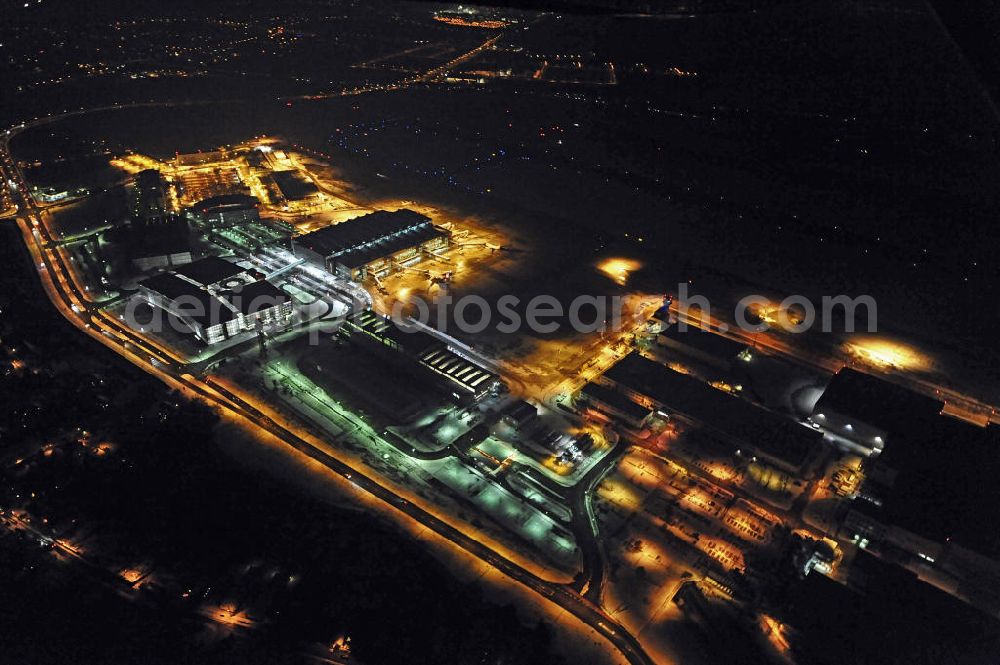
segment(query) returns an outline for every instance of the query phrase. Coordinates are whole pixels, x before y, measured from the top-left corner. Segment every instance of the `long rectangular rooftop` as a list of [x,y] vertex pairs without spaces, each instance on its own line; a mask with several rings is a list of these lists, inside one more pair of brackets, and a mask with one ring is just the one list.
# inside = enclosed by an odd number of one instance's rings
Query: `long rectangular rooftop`
[[438,343],[438,339],[421,329],[414,327],[400,325],[390,317],[379,314],[371,310],[366,310],[358,313],[349,319],[349,323],[361,331],[380,340],[387,339],[395,343],[402,351],[417,356],[430,347]]
[[445,342],[424,330],[410,327],[404,329],[393,320],[369,310],[359,313],[349,320],[351,326],[379,340],[390,340],[396,344],[399,351],[410,356],[420,364],[468,392],[477,393],[498,378],[495,373],[452,351]]
[[680,323],[675,323],[664,328],[660,334],[666,339],[692,348],[702,353],[724,361],[734,360],[748,345],[731,339],[716,332],[708,331],[690,325],[686,325],[682,327]]
[[[322,228],[296,238],[296,243],[311,250],[324,257],[333,257],[353,252],[361,252],[374,249],[377,245],[390,242],[394,238],[403,236],[407,237],[405,247],[423,242],[415,234],[424,234],[431,230],[435,232],[426,239],[446,232],[437,229],[428,217],[408,209],[403,209],[393,212],[380,210],[333,225]],[[380,255],[392,253],[379,249]]]
[[737,445],[741,442],[760,452],[798,468],[803,467],[822,441],[822,433],[766,410],[740,398],[714,388],[694,377],[680,373],[633,352],[610,368],[604,375],[606,379],[647,397],[670,410],[699,422]]
[[209,197],[198,202],[193,205],[192,209],[202,214],[232,209],[251,208],[259,207],[260,202],[256,197],[249,195],[236,193],[238,194],[226,194]]
[[349,268],[355,268],[366,265],[379,258],[392,255],[401,250],[416,246],[443,235],[443,231],[432,225],[428,224],[382,240],[364,247],[352,249],[335,256],[337,262]]
[[579,392],[585,397],[603,403],[636,420],[641,420],[650,414],[650,410],[634,402],[624,395],[617,391],[600,384],[589,382]]

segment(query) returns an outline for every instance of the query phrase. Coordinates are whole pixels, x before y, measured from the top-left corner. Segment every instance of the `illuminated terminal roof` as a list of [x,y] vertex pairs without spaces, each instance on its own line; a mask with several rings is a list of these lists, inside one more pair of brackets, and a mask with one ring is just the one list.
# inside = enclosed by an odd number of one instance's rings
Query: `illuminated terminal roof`
[[822,433],[712,387],[693,376],[685,375],[635,353],[631,353],[608,370],[604,375],[605,379],[650,399],[667,410],[699,422],[737,445],[748,445],[759,453],[797,469],[803,468],[817,449],[822,439]]
[[429,217],[407,209],[395,211],[377,211],[317,230],[296,238],[296,243],[324,257],[331,258],[348,267],[365,265],[375,259],[389,255],[402,249],[415,246],[439,236],[446,235],[447,231],[434,226]]
[[418,246],[445,233],[433,225],[429,225],[389,238],[367,247],[354,249],[335,256],[337,262],[349,268],[355,268],[366,265],[377,259],[394,254],[405,249]]

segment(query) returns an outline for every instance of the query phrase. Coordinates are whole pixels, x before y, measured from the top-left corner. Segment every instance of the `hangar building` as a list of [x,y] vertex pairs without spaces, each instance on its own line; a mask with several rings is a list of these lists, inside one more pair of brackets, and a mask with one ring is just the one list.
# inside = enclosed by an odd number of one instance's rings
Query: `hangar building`
[[338,276],[355,281],[362,281],[371,276],[382,278],[400,269],[420,262],[427,254],[446,248],[449,244],[450,232],[433,224],[429,217],[407,209],[392,212],[380,210],[308,233],[292,240],[296,255],[304,258]]

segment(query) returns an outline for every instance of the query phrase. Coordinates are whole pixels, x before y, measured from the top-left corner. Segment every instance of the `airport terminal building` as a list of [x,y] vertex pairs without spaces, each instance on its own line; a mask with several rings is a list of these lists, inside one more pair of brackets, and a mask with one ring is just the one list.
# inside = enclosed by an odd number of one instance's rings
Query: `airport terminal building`
[[450,232],[433,224],[429,217],[407,209],[395,211],[377,211],[314,231],[294,239],[293,243],[295,254],[342,278],[361,282],[370,276],[380,279],[400,269],[420,262],[430,253],[438,252],[449,246]]

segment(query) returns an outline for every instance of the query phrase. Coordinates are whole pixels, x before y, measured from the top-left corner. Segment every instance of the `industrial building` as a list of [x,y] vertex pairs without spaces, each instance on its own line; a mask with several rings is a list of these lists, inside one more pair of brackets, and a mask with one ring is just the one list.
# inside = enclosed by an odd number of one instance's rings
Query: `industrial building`
[[212,197],[233,194],[250,195],[250,189],[243,181],[238,169],[234,166],[228,165],[220,165],[209,168],[187,170],[176,173],[174,183],[178,194],[187,206]]
[[600,383],[617,390],[640,404],[694,421],[748,457],[756,456],[792,474],[803,476],[821,446],[822,433],[715,388],[694,377],[676,371],[633,352],[613,366],[599,379]]
[[237,264],[217,256],[209,256],[177,268],[171,271],[203,290],[214,291],[236,287],[252,281],[247,270]]
[[283,325],[287,324],[292,314],[292,302],[290,297],[278,288],[265,280],[260,280],[225,291],[221,297],[235,308],[239,315],[243,329],[248,330],[270,325]]
[[883,450],[887,441],[893,434],[908,430],[915,419],[936,416],[945,407],[943,402],[920,394],[886,380],[845,367],[834,376],[815,405],[809,421],[832,437],[846,439],[866,449],[869,454],[877,454]]
[[189,228],[185,219],[173,214],[143,218],[134,218],[124,227],[115,231],[111,236],[121,240],[129,260],[140,271],[177,266],[191,262],[192,258]]
[[[1000,562],[1000,531],[985,527],[981,516],[1000,512],[1000,486],[996,482],[1000,469],[996,451],[1000,445],[1000,429],[993,425],[983,427],[927,410],[898,415],[901,421],[888,430],[886,446],[879,455],[867,458],[863,462],[864,480],[843,519],[841,535],[875,551],[891,551],[896,559],[910,558],[911,562],[944,570],[964,587],[963,593],[968,596],[980,596],[988,591],[996,608],[1000,612]],[[989,589],[982,583],[988,576],[996,582]],[[990,558],[995,562],[987,565],[983,558]],[[983,567],[991,570],[975,572]]]
[[235,335],[241,330],[239,318],[232,308],[215,296],[200,288],[191,282],[169,272],[164,272],[139,282],[139,290],[149,303],[175,316],[191,329],[198,338],[207,344],[213,344]]
[[983,427],[942,414],[944,403],[886,380],[845,367],[834,376],[809,416],[815,427],[836,442],[849,442],[870,452],[863,462],[863,481],[842,517],[839,535],[857,544],[859,548],[871,550],[934,581],[944,589],[989,613],[1000,614],[1000,536],[995,528],[984,527],[982,516],[1000,512],[1000,487],[996,482],[1000,469],[995,450],[1000,446],[1000,429],[991,425]]
[[674,350],[719,369],[729,370],[737,358],[748,359],[750,351],[747,345],[725,337],[720,334],[692,326],[675,323],[663,327],[656,338],[657,344]]
[[578,396],[578,401],[599,412],[620,420],[631,427],[639,429],[652,413],[651,409],[640,405],[630,399],[620,392],[606,386],[593,382],[589,382],[580,389]]
[[414,374],[419,378],[425,378],[446,391],[455,399],[462,402],[479,399],[499,386],[499,378],[497,374],[465,356],[461,355],[445,342],[428,332],[409,327],[405,330],[391,319],[368,310],[360,313],[345,321],[339,331],[341,335],[381,354],[390,356],[390,360],[407,359],[415,369]]
[[538,407],[525,400],[516,400],[507,405],[501,412],[500,421],[513,430],[513,440],[518,449],[540,460],[553,456],[563,463],[575,462],[594,447],[595,441],[589,433],[578,437],[561,430],[550,427],[540,415]]
[[291,225],[280,220],[263,218],[255,222],[249,222],[227,227],[217,226],[211,229],[210,236],[215,242],[231,249],[239,254],[256,253],[266,249],[278,247],[290,251],[292,247],[292,238],[296,229]]
[[[48,187],[40,188],[36,186],[31,186],[32,196],[38,200],[47,203],[52,203],[66,200],[72,195],[69,189],[58,189],[54,187]],[[88,190],[81,188],[74,191],[73,195],[86,195]]]
[[272,171],[269,176],[265,176],[261,179],[271,179],[276,186],[281,200],[290,201],[302,201],[311,199],[319,195],[318,187],[312,182],[297,172],[289,170]]
[[287,325],[292,314],[292,300],[287,294],[268,282],[255,279],[246,269],[219,257],[211,256],[139,282],[139,292],[153,305],[173,314],[190,327],[197,337],[207,344],[213,344],[245,331],[254,330],[266,325]]
[[812,574],[790,585],[776,617],[793,662],[820,663],[880,663],[889,660],[901,663],[988,663],[1000,649],[1000,637],[996,632],[994,612],[977,610],[918,575],[895,564],[892,559],[860,550],[855,554],[847,571],[834,577]]
[[256,174],[265,173],[270,170],[270,165],[267,151],[256,148],[246,153],[243,157],[245,162],[250,170]]
[[502,421],[516,430],[521,430],[532,424],[538,418],[538,410],[536,406],[524,400],[518,400],[505,409],[501,417]]
[[356,281],[362,281],[371,276],[378,280],[398,270],[420,262],[430,253],[438,252],[447,247],[450,239],[450,232],[434,225],[428,217],[407,209],[395,211],[377,211],[297,237],[293,242],[296,255],[304,258],[338,276]]
[[175,155],[175,164],[180,167],[190,167],[201,166],[222,161],[228,158],[228,154],[223,150],[214,151],[189,153],[179,153]]
[[201,200],[190,208],[189,212],[194,220],[212,227],[227,227],[260,221],[259,200],[255,197],[244,194],[225,194]]

